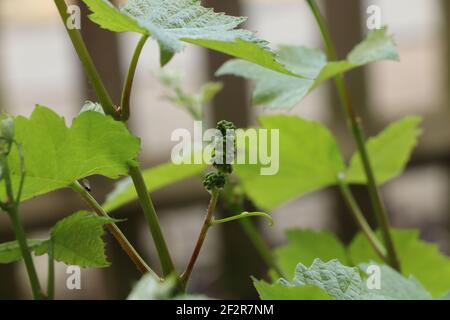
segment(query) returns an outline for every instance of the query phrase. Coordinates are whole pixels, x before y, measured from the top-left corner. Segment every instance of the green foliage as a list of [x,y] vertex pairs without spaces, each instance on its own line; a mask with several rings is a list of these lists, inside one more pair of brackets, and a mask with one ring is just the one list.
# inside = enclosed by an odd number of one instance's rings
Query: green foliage
[[[400,174],[406,165],[421,133],[421,129],[418,127],[422,120],[419,116],[408,116],[390,125],[377,136],[370,139],[366,142],[367,151],[375,174],[376,179],[378,184],[382,184]],[[350,183],[366,183],[366,177],[359,154],[355,153],[352,158],[346,176],[346,180]]]
[[[15,140],[22,145],[25,162],[26,176],[22,197],[23,200],[68,186],[77,180],[92,175],[97,174],[112,178],[127,174],[129,164],[133,164],[139,150],[139,139],[131,135],[123,124],[97,112],[84,112],[74,119],[71,128],[66,127],[64,119],[48,108],[38,105],[29,119],[19,116],[14,119],[15,131]],[[13,149],[8,158],[12,179],[13,186],[17,189],[21,175],[19,151]],[[3,184],[0,188],[0,196],[5,194]]]
[[[0,264],[6,264],[18,261],[22,259],[22,255],[18,241],[9,241],[11,242],[1,243],[0,246]],[[33,251],[42,245],[45,242],[42,240],[32,240],[27,240],[29,251]]]
[[[87,101],[69,128],[64,119],[46,107],[37,106],[30,118],[0,116],[0,179],[6,181],[0,185],[0,206],[10,217],[18,240],[0,244],[0,263],[12,263],[24,259],[35,298],[43,297],[30,252],[40,255],[48,253],[54,260],[83,267],[105,267],[109,265],[105,254],[104,225],[116,222],[107,216],[88,191],[73,183],[90,175],[101,175],[114,179],[130,173],[136,185],[128,178],[121,181],[109,196],[104,206],[105,210],[111,211],[138,198],[137,189],[166,277],[163,282],[154,274],[117,229],[111,230],[141,271],[149,271],[136,285],[128,299],[183,299],[202,298],[178,293],[186,285],[209,226],[255,216],[263,217],[272,222],[271,216],[262,212],[247,212],[217,220],[213,216],[219,189],[224,188],[233,167],[229,161],[230,152],[225,152],[229,137],[236,138],[226,130],[236,128],[227,121],[218,122],[218,127],[226,140],[216,140],[212,163],[217,171],[205,176],[204,185],[208,191],[214,190],[206,221],[188,268],[181,278],[170,277],[175,271],[153,204],[147,193],[189,177],[201,174],[207,165],[176,165],[170,162],[148,170],[142,176],[136,162],[139,149],[139,139],[131,135],[124,124],[105,115],[102,105]],[[270,51],[266,42],[255,37],[255,33],[237,27],[247,19],[215,12],[202,6],[200,0],[130,0],[119,9],[106,0],[83,0],[92,12],[90,18],[101,27],[116,32],[135,32],[143,35],[129,70],[122,100],[128,101],[137,59],[147,37],[151,37],[159,43],[161,65],[165,65],[188,42],[242,59],[228,62],[219,69],[217,75],[232,74],[257,81],[252,102],[276,108],[292,108],[315,88],[330,78],[375,61],[399,59],[393,40],[384,28],[372,32],[341,61],[329,61],[320,50],[296,46],[282,46],[277,55]],[[347,249],[330,233],[291,229],[287,234],[289,244],[275,250],[273,262],[270,251],[262,253],[268,264],[288,275],[295,269],[292,282],[282,279],[272,284],[253,279],[261,299],[333,299],[342,300],[447,298],[450,285],[450,258],[440,254],[436,246],[422,242],[415,231],[393,230],[395,247],[398,251],[403,275],[383,264],[365,238],[359,234]],[[343,176],[346,183],[365,184],[366,178],[359,155],[355,153],[347,169],[335,138],[322,124],[292,116],[269,116],[260,118],[261,129],[279,129],[279,145],[269,142],[271,155],[279,154],[278,172],[274,175],[261,175],[264,164],[234,166],[240,185],[257,207],[269,210],[307,193],[335,184]],[[58,222],[51,230],[49,240],[27,240],[18,216],[19,200],[24,200],[72,185],[101,216],[85,211],[80,211]],[[369,139],[366,146],[377,182],[381,184],[402,173],[420,134],[420,117],[407,117],[389,126],[377,136]],[[173,103],[186,109],[197,120],[202,119],[202,109],[222,88],[221,83],[207,83],[196,96],[185,92],[179,78],[162,74],[160,80],[175,93],[169,98]],[[72,41],[102,101],[110,100],[82,42],[75,32],[69,30]],[[368,262],[381,270],[381,289],[369,289],[366,282],[370,277]],[[48,297],[52,297],[53,265],[52,260],[49,269]],[[350,117],[356,136],[360,135],[356,118]],[[66,5],[61,1],[56,3],[63,17]],[[121,120],[128,118],[128,108],[123,105],[124,115]],[[255,243],[264,251],[264,246],[257,237]],[[345,88],[340,87],[341,98],[345,99]],[[237,207],[245,200],[240,199],[231,205]],[[108,103],[109,113],[116,113],[113,106]],[[332,46],[326,38],[327,49],[332,50]],[[22,185],[25,167],[26,178],[23,190]],[[313,11],[318,10],[309,2]]]
[[371,31],[364,41],[357,45],[349,54],[346,60],[328,62],[324,53],[319,50],[307,48],[300,46],[282,46],[278,52],[279,61],[284,64],[287,68],[295,73],[304,75],[307,79],[301,79],[264,68],[250,62],[241,60],[232,60],[227,62],[217,71],[216,75],[225,75],[229,74],[244,77],[256,81],[256,86],[253,96],[253,103],[266,105],[272,108],[292,108],[315,88],[325,81],[339,74],[378,60],[399,60],[392,38],[387,33],[387,28]]
[[331,233],[326,231],[316,231],[305,229],[291,229],[286,232],[288,240],[288,244],[279,248],[275,249],[275,256],[278,264],[285,275],[290,276],[299,262],[303,263],[305,265],[310,265],[317,258],[326,261],[333,259],[337,259],[344,264],[348,264],[348,259],[345,248],[341,242]]
[[[27,240],[29,250],[33,252],[37,255],[42,255],[48,252],[50,245],[53,245],[54,260],[63,262],[68,265],[77,265],[83,267],[104,267],[109,266],[105,254],[105,245],[101,237],[104,233],[103,226],[106,224],[112,223],[116,220],[104,217],[100,217],[93,213],[85,211],[80,211],[69,216],[59,221],[51,230],[49,240]],[[22,256],[19,245],[17,241],[8,242],[0,244],[0,263],[9,263],[21,260]]]
[[306,286],[289,286],[280,283],[276,283],[270,284],[264,281],[254,279],[253,283],[258,293],[261,300],[330,300],[330,296],[322,289],[318,287],[314,286],[304,285]]
[[367,292],[357,268],[344,266],[337,260],[332,260],[328,262],[324,262],[320,259],[316,259],[309,268],[301,263],[297,265],[294,278],[292,282],[283,282],[289,285],[294,285],[299,286],[310,285],[318,287],[326,291],[333,299],[340,300],[351,300],[360,299],[365,296]]
[[274,54],[267,49],[265,41],[255,38],[253,32],[247,30],[235,28],[246,20],[246,18],[229,16],[222,13],[215,13],[212,9],[201,7],[201,0],[129,0],[124,6],[119,9],[113,6],[108,0],[83,0],[89,7],[92,12],[90,19],[101,27],[116,32],[125,32],[129,31],[151,36],[160,44],[160,64],[164,65],[170,61],[174,54],[184,49],[182,42],[191,43],[247,60],[251,61],[264,67],[284,73],[291,74],[284,66],[276,61]]
[[[424,242],[418,239],[418,232],[413,230],[392,230],[394,242],[400,256],[403,277],[388,266],[382,265],[382,261],[372,248],[362,233],[358,234],[347,249],[332,235],[326,232],[317,232],[309,230],[288,230],[288,244],[275,250],[276,263],[281,267],[284,274],[289,277],[299,262],[303,267],[299,267],[302,273],[309,274],[304,269],[313,263],[316,258],[325,261],[336,260],[332,263],[341,268],[340,264],[357,266],[363,271],[367,270],[368,264],[378,264],[381,270],[381,289],[368,290],[369,296],[362,296],[358,292],[358,299],[372,298],[377,299],[420,299],[443,298],[450,288],[450,258],[441,254],[437,249],[436,245]],[[283,289],[278,283],[271,292],[275,294]],[[343,270],[352,275],[353,271],[344,266]],[[259,284],[264,288],[269,288],[273,285],[267,284],[263,285]],[[307,281],[302,281],[309,285],[315,285]],[[320,268],[325,266],[321,263],[317,263]],[[345,276],[349,281],[353,277]],[[255,281],[256,289],[260,291]],[[288,284],[294,285],[295,281]],[[288,295],[285,291],[282,295]],[[282,281],[282,285],[287,283]]]
[[115,222],[114,220],[106,217],[100,217],[93,213],[85,211],[79,211],[59,221],[52,229],[50,235],[50,239],[36,249],[36,254],[40,255],[48,252],[48,248],[51,244],[53,247],[54,260],[62,262],[68,265],[77,265],[81,267],[107,267],[110,263],[106,260],[105,251],[105,244],[102,239],[104,232],[103,225]]
[[203,107],[212,101],[212,100],[222,89],[224,85],[220,82],[208,82],[203,85],[202,86],[198,94],[189,94],[183,87],[183,79],[180,74],[172,72],[162,71],[156,74],[162,84],[173,92],[172,94],[165,97],[173,104],[185,110],[196,120],[202,120],[203,116]]
[[[414,230],[397,230],[393,229],[392,233],[395,246],[399,254],[401,265],[402,273],[406,276],[412,275],[416,278],[427,288],[434,298],[438,298],[445,294],[450,288],[450,258],[441,254],[435,244],[428,243],[420,240],[418,231]],[[350,258],[353,264],[365,263],[371,261],[381,262],[378,257],[362,234],[358,234],[349,247],[349,252]]]
[[[405,278],[396,271],[385,265],[379,266],[381,283],[379,288],[368,289],[366,280],[361,275],[357,267],[349,267],[344,265],[336,259],[325,262],[319,259],[315,259],[309,268],[300,262],[297,266],[294,278],[291,282],[281,279],[278,283],[271,285],[261,282],[255,281],[255,286],[261,296],[276,299],[292,296],[294,299],[296,292],[292,288],[305,288],[305,291],[300,291],[300,297],[306,299],[313,299],[324,296],[320,291],[312,291],[312,288],[318,288],[326,292],[332,299],[339,300],[400,300],[431,299],[430,294],[413,278]],[[367,265],[362,265],[361,269],[366,269]]]
[[283,116],[266,116],[258,118],[263,129],[279,129],[279,172],[274,175],[260,175],[261,164],[253,165],[234,165],[236,174],[240,179],[246,193],[257,206],[265,210],[270,210],[286,202],[306,193],[331,185],[335,185],[337,174],[345,169],[344,163],[335,139],[329,131],[318,122],[305,120],[295,116]]
[[[265,210],[271,210],[286,202],[313,191],[336,184],[338,174],[347,170],[346,181],[350,183],[365,183],[365,175],[360,162],[358,152],[353,156],[348,171],[345,167],[339,148],[335,139],[328,129],[318,122],[305,120],[296,116],[281,116],[260,116],[261,129],[279,129],[279,172],[274,175],[259,175],[262,164],[252,165],[234,165],[237,175],[240,179],[247,195],[256,205]],[[380,184],[385,182],[397,176],[405,167],[421,131],[418,127],[421,121],[420,117],[410,116],[402,119],[390,125],[376,137],[367,140],[367,148],[373,167],[374,173]]]
[[369,289],[369,292],[375,295],[386,297],[390,299],[403,300],[431,300],[432,298],[430,293],[411,275],[406,278],[390,267],[386,265],[378,265],[374,263],[364,264],[359,265],[361,271],[369,276],[368,270],[369,266],[378,266],[380,269],[380,288]]
[[[147,187],[147,191],[150,192],[160,189],[193,176],[201,175],[202,171],[208,166],[205,164],[198,165],[194,164],[179,164],[179,165],[169,162],[143,171],[143,176]],[[118,182],[114,191],[109,194],[106,201],[103,206],[106,212],[110,212],[137,199],[138,197],[134,186],[130,178],[126,178],[119,182]]]

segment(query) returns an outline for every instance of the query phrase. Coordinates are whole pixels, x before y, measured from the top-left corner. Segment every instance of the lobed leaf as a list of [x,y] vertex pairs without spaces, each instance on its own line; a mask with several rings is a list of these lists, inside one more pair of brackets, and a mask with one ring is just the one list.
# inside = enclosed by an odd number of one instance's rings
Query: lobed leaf
[[54,251],[54,260],[62,262],[68,265],[77,265],[81,267],[107,267],[110,263],[106,260],[105,251],[105,244],[102,239],[104,232],[103,225],[112,223],[116,220],[104,217],[100,217],[93,213],[85,211],[80,211],[69,216],[60,221],[52,228],[50,238],[45,245],[40,247],[36,254],[43,254],[47,252],[49,245],[53,245]]
[[387,33],[387,28],[382,28],[369,33],[367,37],[350,52],[346,60],[338,61],[327,61],[325,54],[316,49],[312,49],[301,46],[284,46],[278,51],[279,61],[294,73],[304,75],[306,79],[301,79],[267,69],[247,61],[237,60],[228,61],[217,71],[216,75],[233,75],[247,78],[256,81],[256,86],[253,96],[253,103],[265,105],[272,108],[292,108],[315,88],[325,81],[339,74],[378,60],[399,60],[393,40]]
[[430,293],[411,275],[407,278],[404,277],[399,273],[387,265],[378,265],[374,263],[368,264],[360,264],[359,266],[362,271],[368,275],[367,272],[369,266],[377,266],[380,271],[380,287],[376,288],[368,289],[368,292],[379,296],[383,296],[390,299],[401,300],[431,300],[432,298]]
[[[369,289],[367,280],[362,277],[357,267],[349,267],[344,265],[336,259],[325,262],[319,259],[315,259],[310,267],[306,267],[303,263],[298,263],[293,281],[289,282],[284,279],[280,279],[278,283],[272,286],[256,282],[257,290],[265,289],[264,293],[274,299],[289,296],[289,292],[296,292],[291,288],[307,288],[307,293],[312,286],[318,288],[326,292],[332,299],[339,300],[424,300],[432,299],[430,295],[423,286],[412,277],[406,278],[391,268],[385,265],[376,265],[380,271],[380,287]],[[361,265],[360,268],[364,271],[368,265]],[[283,292],[283,285],[285,289]]]
[[[391,124],[377,136],[369,139],[366,143],[367,150],[374,172],[377,183],[381,184],[397,176],[402,172],[408,161],[421,133],[421,129],[418,127],[422,120],[419,116],[409,116]],[[362,184],[366,184],[366,177],[359,154],[355,153],[352,158],[346,174],[346,181],[350,183]]]
[[287,286],[280,283],[276,283],[270,284],[264,281],[260,280],[253,279],[253,283],[258,293],[261,300],[330,300],[330,296],[322,289],[318,287],[305,285],[306,286]]
[[[334,184],[338,173],[343,171],[345,167],[336,141],[330,132],[318,122],[305,120],[295,116],[265,116],[259,118],[262,129],[279,129],[279,171],[272,175],[261,175],[260,170],[265,166],[260,163],[254,164],[234,164],[236,174],[239,178],[247,195],[258,207],[268,211],[303,194]],[[276,154],[276,150],[271,152]]]
[[[412,275],[425,286],[434,298],[439,298],[449,290],[450,286],[450,258],[440,253],[436,245],[419,240],[419,234],[417,230],[404,230],[394,229],[392,232],[393,241],[399,255],[403,275],[407,276]],[[377,255],[362,234],[358,234],[349,247],[349,253],[351,261],[355,264],[365,263],[372,261],[381,262]],[[382,235],[377,231],[379,237]]]
[[[123,123],[115,121],[110,117],[94,111],[87,111],[82,113],[74,119],[70,128],[66,126],[64,119],[48,108],[41,106],[37,106],[29,119],[19,116],[14,119],[15,131],[15,139],[23,147],[26,175],[22,198],[24,200],[62,188],[67,187],[74,182],[85,177],[96,174],[114,178],[127,174],[129,165],[134,162],[139,150],[139,139],[131,135]],[[18,188],[21,171],[18,151],[13,149],[8,158],[14,188]],[[4,186],[0,184],[0,196],[5,194]]]
[[288,244],[284,246],[275,249],[274,253],[277,263],[285,275],[291,275],[298,263],[309,265],[317,258],[326,261],[336,259],[344,264],[348,264],[348,259],[345,247],[343,245],[333,234],[327,231],[317,231],[306,229],[291,229],[286,232],[288,240]]
[[83,0],[89,7],[92,12],[90,19],[101,27],[116,32],[124,32],[129,31],[139,33],[153,37],[158,43],[160,48],[160,60],[162,65],[168,63],[175,54],[183,49],[182,41],[201,46],[253,62],[264,67],[292,75],[281,63],[277,62],[273,53],[268,50],[266,42],[255,37],[253,32],[242,29],[236,29],[237,26],[245,21],[246,17],[235,17],[215,12],[211,9],[203,7],[200,0],[130,0],[120,8],[114,7],[108,0]]

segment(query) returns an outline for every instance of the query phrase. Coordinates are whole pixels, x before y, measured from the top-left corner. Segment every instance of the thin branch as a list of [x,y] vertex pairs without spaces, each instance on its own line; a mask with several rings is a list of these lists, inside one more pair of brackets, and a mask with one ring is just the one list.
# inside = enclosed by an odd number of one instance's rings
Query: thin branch
[[[384,241],[387,251],[389,264],[400,272],[400,262],[395,248],[390,229],[389,221],[387,215],[379,190],[365,144],[365,139],[360,118],[359,118],[351,105],[347,87],[342,73],[335,76],[335,84],[337,89],[341,104],[343,108],[359,153],[363,166],[367,180],[367,184],[372,206],[382,233]],[[316,20],[326,47],[328,58],[331,62],[337,60],[335,50],[327,27],[324,19],[315,1],[316,0],[306,0],[311,9]]]
[[386,251],[384,247],[379,241],[375,234],[367,222],[357,203],[352,194],[348,186],[342,179],[338,178],[338,185],[341,193],[350,210],[351,213],[356,223],[366,237],[369,243],[380,257],[383,261],[388,262],[388,259]]
[[199,236],[187,267],[185,271],[181,276],[181,281],[185,288],[186,287],[194,267],[202,247],[208,231],[211,225],[213,219],[213,215],[216,207],[219,194],[219,189],[213,189],[211,192],[211,196],[207,211]]
[[121,101],[121,117],[122,121],[127,121],[130,115],[130,99],[135,73],[140,55],[145,44],[148,38],[148,35],[143,35],[140,39],[136,47],[131,61],[128,70],[124,84],[122,92]]
[[67,11],[67,5],[64,0],[54,0],[55,3],[61,18],[79,58],[90,81],[105,113],[112,116],[117,119],[119,119],[119,115],[99,75],[88,50],[80,33],[76,28],[67,28],[67,22],[70,16]]
[[[122,248],[133,262],[136,266],[139,271],[144,274],[148,272],[149,273],[158,278],[157,274],[148,266],[144,260],[138,253],[115,223],[112,223],[105,226],[118,242]],[[109,216],[100,205],[92,196],[79,182],[76,182],[71,185],[72,189],[79,194],[88,205],[100,216],[110,218]]]

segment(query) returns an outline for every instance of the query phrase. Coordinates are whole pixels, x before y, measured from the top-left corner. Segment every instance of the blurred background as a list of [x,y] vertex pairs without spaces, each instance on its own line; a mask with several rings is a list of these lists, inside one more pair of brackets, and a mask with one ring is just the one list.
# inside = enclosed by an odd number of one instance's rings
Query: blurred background
[[[383,62],[349,73],[347,77],[352,98],[363,117],[368,134],[375,134],[389,122],[411,113],[423,115],[425,132],[405,174],[383,186],[383,193],[392,223],[396,227],[419,227],[424,239],[438,243],[441,250],[450,254],[450,63],[450,2],[446,0],[324,0],[319,3],[324,11],[340,56],[344,56],[366,33],[367,6],[374,4],[381,8],[382,21],[394,35],[401,58],[401,63]],[[95,99],[52,0],[0,0],[0,108],[14,114],[30,115],[36,103],[48,106],[65,116],[68,123],[78,112],[84,100]],[[191,290],[220,298],[257,298],[249,276],[265,277],[265,267],[240,229],[239,223],[211,229],[192,278]],[[133,113],[130,122],[131,131],[142,138],[141,160],[145,168],[170,160],[170,133],[177,128],[193,128],[190,116],[161,98],[168,92],[153,75],[158,69],[159,53],[156,43],[149,40],[140,59],[132,97]],[[208,0],[204,4],[233,15],[244,15],[250,17],[244,27],[255,30],[275,48],[282,44],[295,44],[321,48],[321,39],[305,0]],[[181,270],[188,261],[204,217],[208,196],[198,179],[191,179],[155,192],[153,198],[177,267]],[[294,227],[332,230],[345,242],[351,241],[356,229],[335,189],[331,188],[296,200],[272,212],[276,223],[274,227],[258,226],[272,247],[285,242],[284,229]],[[70,291],[65,287],[66,265],[57,264],[57,299],[103,299],[124,298],[140,276],[116,243],[107,234],[110,269],[82,269],[82,289]],[[116,34],[99,29],[85,18],[86,8],[80,4],[83,12],[82,33],[107,86],[116,103],[119,99],[123,77],[139,35],[133,34]],[[46,237],[49,228],[59,219],[86,206],[76,194],[63,190],[23,203],[21,215],[30,238]],[[211,123],[224,118],[233,121],[241,127],[255,124],[257,115],[266,112],[263,107],[250,107],[251,84],[239,78],[223,77],[224,89],[207,109]],[[307,118],[323,121],[340,137],[340,142],[347,155],[353,150],[333,87],[327,83],[289,112]],[[223,55],[188,45],[183,53],[176,55],[166,68],[184,73],[187,90],[197,92],[204,81],[215,80],[214,71],[228,58]],[[131,204],[113,213],[115,217],[126,217],[128,221],[120,227],[156,270],[158,265],[153,245],[138,204]],[[11,265],[0,265],[0,298],[30,298],[24,264],[18,263]],[[114,182],[95,177],[90,179],[94,196],[102,202],[114,186]],[[7,219],[0,215],[0,242],[14,239]],[[364,188],[354,188],[363,208],[368,208],[368,197]],[[42,281],[46,276],[46,256],[35,259]]]

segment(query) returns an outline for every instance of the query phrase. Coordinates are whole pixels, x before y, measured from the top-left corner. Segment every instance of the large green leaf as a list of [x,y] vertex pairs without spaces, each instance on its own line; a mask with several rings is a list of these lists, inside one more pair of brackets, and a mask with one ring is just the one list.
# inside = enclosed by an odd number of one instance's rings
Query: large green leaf
[[276,61],[273,53],[266,48],[267,43],[255,37],[253,32],[242,29],[234,29],[240,24],[245,21],[246,17],[235,17],[215,12],[209,8],[201,7],[201,0],[130,0],[120,9],[113,6],[108,0],[83,0],[89,7],[92,12],[89,18],[103,28],[116,32],[123,32],[130,31],[152,36],[159,43],[161,54],[160,60],[163,65],[171,60],[174,54],[183,49],[182,41],[198,45],[243,59],[247,60],[282,73],[291,74],[283,65]]
[[[337,260],[332,260],[325,262],[317,258],[309,268],[301,263],[297,266],[294,279],[291,283],[281,278],[280,283],[288,287],[305,286],[314,286],[324,290],[334,299],[339,300],[394,300],[431,299],[430,294],[415,279],[411,277],[407,279],[388,266],[378,266],[380,271],[379,275],[381,280],[379,288],[369,288],[365,279],[361,277],[360,273],[357,267],[349,267],[344,265]],[[366,265],[361,267],[366,270]]]
[[[23,146],[26,174],[25,183],[22,196],[23,200],[61,188],[67,187],[76,180],[95,174],[115,178],[128,173],[128,164],[132,164],[139,151],[139,139],[130,134],[123,123],[115,121],[110,117],[91,111],[84,112],[74,119],[71,127],[67,129],[64,119],[51,110],[45,107],[37,106],[29,119],[19,116],[14,119],[15,131],[15,139]],[[17,189],[20,176],[20,162],[17,150],[13,149],[8,158],[11,171],[13,187]],[[0,184],[0,196],[5,193],[3,184]]]
[[106,260],[105,251],[105,244],[102,239],[104,232],[103,225],[115,222],[114,220],[106,217],[100,217],[93,213],[85,211],[80,211],[69,216],[58,222],[51,230],[50,239],[35,251],[39,255],[48,252],[48,246],[53,245],[54,260],[62,262],[68,265],[77,265],[81,267],[107,267],[110,263]]
[[354,48],[347,56],[347,60],[327,62],[326,56],[319,50],[307,48],[300,46],[287,46],[281,47],[278,53],[280,62],[295,73],[303,75],[308,79],[301,79],[263,68],[248,61],[236,60],[228,61],[217,71],[217,75],[230,74],[247,78],[256,81],[256,86],[253,96],[253,103],[266,105],[273,108],[292,108],[317,86],[340,73],[346,72],[372,62],[385,59],[398,60],[398,56],[392,39],[387,33],[387,29],[383,28],[369,33],[366,39]]
[[[11,242],[1,243],[0,246],[0,263],[5,264],[15,262],[21,260],[22,256],[19,244],[17,241],[9,241]],[[46,241],[40,240],[36,240],[28,239],[27,242],[29,250],[33,251],[44,243]]]
[[342,263],[347,265],[348,261],[347,254],[345,248],[339,240],[331,233],[326,231],[321,231],[293,229],[287,231],[288,245],[275,249],[275,256],[278,264],[285,275],[291,275],[298,263],[309,265],[317,258],[326,261],[334,259],[338,259]]
[[330,300],[330,296],[322,289],[318,287],[314,286],[287,286],[280,283],[276,283],[270,284],[264,281],[254,279],[253,283],[258,293],[261,300]]
[[[421,133],[421,129],[418,127],[421,122],[421,118],[416,116],[408,116],[390,125],[377,136],[369,139],[366,144],[369,156],[375,175],[377,183],[381,184],[395,177],[401,173],[406,165]],[[355,153],[352,158],[346,176],[346,180],[350,183],[357,183],[362,184],[366,183],[366,178],[359,153]]]
[[[414,230],[392,230],[393,240],[398,253],[401,264],[402,273],[407,276],[412,275],[429,290],[434,298],[438,298],[450,290],[450,258],[441,254],[435,244],[427,243],[420,240],[418,231]],[[362,234],[358,234],[352,242],[349,248],[350,258],[354,264],[366,263],[372,261],[381,262],[377,255]],[[379,237],[382,235],[378,232]]]
[[[345,169],[336,141],[330,132],[318,122],[305,120],[295,116],[264,116],[259,119],[262,129],[279,129],[279,171],[273,175],[261,175],[260,169],[267,166],[260,163],[254,165],[250,164],[235,164],[235,172],[240,179],[246,193],[256,205],[265,210],[270,210],[303,194],[334,184],[338,173]],[[272,150],[273,155],[276,151]]]
[[358,270],[356,267],[346,267],[337,260],[330,260],[328,263],[318,259],[313,262],[311,266],[307,267],[301,263],[297,266],[294,279],[291,283],[283,281],[283,283],[290,285],[304,286],[305,285],[316,286],[326,291],[333,299],[340,300],[351,300],[360,299],[367,293],[367,289],[364,285]]
[[[143,172],[144,179],[148,188],[148,192],[152,192],[156,190],[185,179],[200,174],[206,168],[206,164],[199,165],[193,164],[182,164],[166,163],[155,167],[148,169]],[[137,199],[137,194],[134,186],[130,178],[126,178],[119,182],[113,192],[109,194],[106,201],[103,206],[106,211],[109,212],[118,208]]]
[[362,272],[366,273],[367,277],[372,274],[367,273],[368,267],[378,267],[380,272],[379,275],[380,279],[379,288],[372,288],[368,290],[370,293],[391,299],[402,300],[428,300],[432,299],[431,294],[411,275],[407,278],[404,277],[399,273],[387,265],[379,265],[373,263],[369,264],[362,264],[359,266]]

